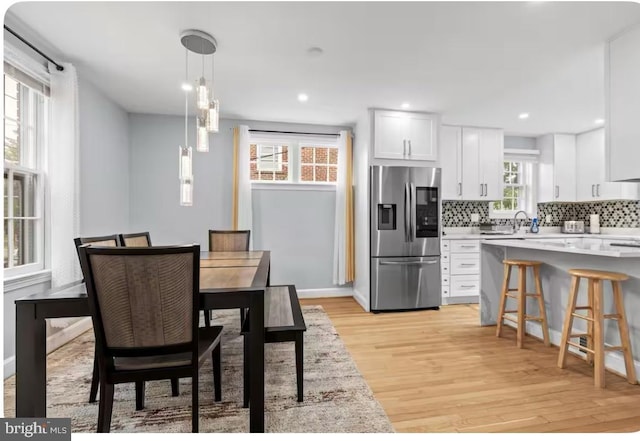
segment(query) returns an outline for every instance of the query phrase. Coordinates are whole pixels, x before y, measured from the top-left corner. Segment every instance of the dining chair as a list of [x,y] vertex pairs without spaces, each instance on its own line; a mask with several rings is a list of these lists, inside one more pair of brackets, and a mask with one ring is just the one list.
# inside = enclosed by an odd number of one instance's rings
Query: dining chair
[[137,248],[81,246],[79,250],[82,264],[86,271],[86,282],[89,305],[93,323],[99,367],[100,389],[97,432],[110,432],[115,383],[136,383],[136,401],[144,407],[144,381],[190,377],[192,382],[192,432],[199,432],[199,368],[210,355],[213,364],[214,400],[221,401],[221,361],[220,342],[222,326],[199,328],[199,275],[200,245]]
[[[251,230],[209,230],[209,251],[212,252],[237,251],[249,251],[250,239]],[[210,327],[211,315],[211,310],[205,310],[205,325]],[[245,314],[245,308],[240,308],[241,320],[241,327],[244,322]]]
[[130,247],[147,247],[152,246],[149,232],[140,232],[142,233],[121,234],[119,235],[121,246]]
[[[116,247],[121,245],[120,237],[116,234],[111,235],[90,237],[80,237],[74,238],[74,241],[79,260],[80,260],[79,247],[86,244],[105,246]],[[94,360],[89,401],[91,403],[96,402],[99,384],[98,365],[97,355],[94,350]],[[83,278],[84,276],[84,270],[81,263],[81,267],[83,270]]]

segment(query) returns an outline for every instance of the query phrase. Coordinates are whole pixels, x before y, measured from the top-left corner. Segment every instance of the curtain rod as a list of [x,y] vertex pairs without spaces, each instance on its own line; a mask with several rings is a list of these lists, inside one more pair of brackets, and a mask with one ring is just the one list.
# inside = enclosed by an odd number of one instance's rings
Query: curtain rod
[[63,71],[64,67],[56,62],[37,48],[25,39],[10,28],[6,25],[4,25],[4,29],[11,33],[13,35],[25,44],[30,48],[49,61],[55,65],[58,71]]
[[333,133],[318,133],[306,132],[286,131],[268,130],[264,130],[250,129],[249,132],[270,133],[287,134],[302,135],[306,135],[329,136],[339,136],[339,134]]

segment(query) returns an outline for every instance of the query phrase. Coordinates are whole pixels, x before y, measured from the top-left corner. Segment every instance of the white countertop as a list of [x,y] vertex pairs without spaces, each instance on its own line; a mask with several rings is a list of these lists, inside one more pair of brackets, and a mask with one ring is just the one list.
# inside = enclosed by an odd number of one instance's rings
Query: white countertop
[[640,245],[640,241],[637,236],[619,236],[609,235],[602,237],[595,237],[588,235],[577,237],[573,235],[545,235],[541,237],[532,238],[525,235],[520,235],[520,239],[513,237],[501,239],[486,240],[486,239],[481,240],[481,244],[486,245],[551,251],[569,253],[610,257],[640,258],[640,248],[624,247],[618,247],[611,244],[622,243],[632,243]]

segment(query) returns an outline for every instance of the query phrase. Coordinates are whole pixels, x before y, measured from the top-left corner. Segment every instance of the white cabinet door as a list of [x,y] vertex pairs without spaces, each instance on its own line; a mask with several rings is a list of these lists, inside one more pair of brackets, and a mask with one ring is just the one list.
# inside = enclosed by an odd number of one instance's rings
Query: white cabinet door
[[458,200],[462,198],[462,127],[442,126],[440,130],[440,140],[439,151],[441,171],[441,188],[443,200]]
[[607,45],[605,60],[605,73],[607,142],[608,180],[618,181],[636,179],[640,179],[640,150],[637,143],[640,138],[640,125],[637,120],[640,113],[640,26],[636,26],[611,41]]
[[374,149],[376,158],[397,159],[405,159],[408,153],[407,148],[407,142],[408,120],[405,112],[381,111],[375,111],[374,115]]
[[638,199],[640,193],[639,189],[640,185],[635,183],[605,182],[605,133],[604,129],[599,129],[577,135],[577,141],[578,159],[577,163],[578,169],[578,201],[603,200]]
[[479,165],[480,159],[480,129],[472,128],[462,128],[462,198],[465,200],[481,200],[484,193],[483,183],[481,179],[481,169]]
[[482,182],[484,186],[484,190],[482,200],[501,200],[503,197],[503,187],[504,135],[502,130],[498,129],[481,129],[480,134],[480,150],[479,154],[480,160]]
[[576,139],[577,145],[577,199],[580,201],[587,201],[598,200],[598,185],[602,186],[604,179],[604,143],[599,140],[602,138],[600,131],[591,131],[577,135]]
[[554,177],[553,200],[559,202],[572,202],[576,201],[576,139],[574,135],[554,135]]
[[416,113],[407,113],[407,122],[408,126],[407,131],[407,151],[408,155],[407,159],[416,160],[421,160],[434,161],[438,159],[437,148],[437,121],[433,115]]

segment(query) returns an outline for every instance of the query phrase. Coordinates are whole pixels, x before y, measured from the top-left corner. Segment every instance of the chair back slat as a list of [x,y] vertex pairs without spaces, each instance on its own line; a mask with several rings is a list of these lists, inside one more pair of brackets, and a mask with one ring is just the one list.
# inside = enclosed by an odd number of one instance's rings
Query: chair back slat
[[250,234],[250,230],[209,230],[209,250],[213,252],[220,251],[249,251]]

